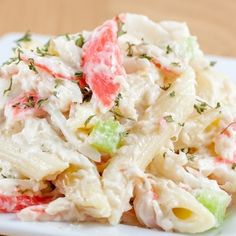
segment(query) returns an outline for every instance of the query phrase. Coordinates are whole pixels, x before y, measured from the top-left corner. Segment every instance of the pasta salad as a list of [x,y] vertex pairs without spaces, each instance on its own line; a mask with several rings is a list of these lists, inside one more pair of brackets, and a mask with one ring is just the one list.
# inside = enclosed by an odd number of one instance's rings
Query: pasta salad
[[33,221],[97,222],[114,225],[120,223],[168,231],[191,233],[200,233],[219,226],[223,221],[231,201],[231,196],[236,190],[236,86],[224,75],[214,71],[214,62],[208,61],[200,49],[196,37],[191,35],[186,24],[172,21],[153,22],[145,16],[127,13],[122,13],[91,31],[62,35],[51,38],[45,45],[33,40],[29,32],[17,41],[11,57],[0,67],[0,213],[15,213],[20,220]]

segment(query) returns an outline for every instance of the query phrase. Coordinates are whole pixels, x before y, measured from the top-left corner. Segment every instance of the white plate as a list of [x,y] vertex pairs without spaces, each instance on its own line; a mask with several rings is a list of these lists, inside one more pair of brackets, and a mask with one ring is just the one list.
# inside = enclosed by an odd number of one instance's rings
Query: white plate
[[[177,234],[171,233],[167,233],[125,225],[112,226],[89,223],[70,224],[66,223],[44,222],[21,222],[17,220],[14,214],[0,214],[0,234],[4,234],[14,236],[158,236],[177,236]],[[228,235],[236,235],[235,231],[236,221],[236,206],[235,208],[235,212],[232,206],[230,210],[232,213],[228,216],[223,225],[219,228],[200,235],[205,236]],[[216,56],[208,56],[212,60],[217,61],[216,68],[218,70],[224,72],[229,75],[230,78],[236,80],[236,59]],[[17,39],[22,35],[18,33],[14,33],[3,36],[0,40],[0,64],[6,60],[11,54],[11,49],[14,45],[13,41]],[[36,38],[40,41],[45,41],[49,37],[37,35]]]

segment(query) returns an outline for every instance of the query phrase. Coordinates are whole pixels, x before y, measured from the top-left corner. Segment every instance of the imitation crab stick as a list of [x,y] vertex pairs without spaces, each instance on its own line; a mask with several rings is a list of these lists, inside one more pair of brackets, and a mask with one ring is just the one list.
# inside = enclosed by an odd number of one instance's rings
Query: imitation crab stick
[[117,76],[126,76],[121,62],[121,53],[117,43],[117,24],[115,20],[106,21],[102,26],[95,29],[88,41],[85,44],[83,48],[83,57],[82,62],[83,72],[85,76],[85,80],[98,100],[100,104],[104,107],[110,108],[113,104],[115,99],[118,94],[120,89],[120,85],[116,79]]
[[30,206],[49,203],[51,200],[52,202],[52,197],[30,196],[24,195],[14,196],[0,195],[0,213],[14,213],[19,211],[29,206]]

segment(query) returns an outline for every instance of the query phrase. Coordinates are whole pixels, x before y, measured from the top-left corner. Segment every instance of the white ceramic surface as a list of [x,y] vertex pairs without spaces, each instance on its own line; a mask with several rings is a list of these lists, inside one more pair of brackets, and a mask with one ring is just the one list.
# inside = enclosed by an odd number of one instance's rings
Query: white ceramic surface
[[[94,224],[83,223],[77,224],[60,223],[56,223],[28,222],[21,222],[16,219],[15,215],[11,214],[0,214],[0,235],[3,234],[11,236],[171,236],[175,235],[176,236],[182,234],[166,233],[153,230],[145,229],[123,225],[113,226]],[[203,236],[236,235],[236,207],[232,206],[230,212],[223,225],[219,228],[208,232],[203,234],[198,234]],[[236,80],[236,59],[214,56],[209,56],[210,60],[217,61],[216,68],[219,71],[221,71],[229,75],[230,78]],[[0,38],[0,64],[6,60],[11,54],[11,48],[14,47],[14,41],[22,35],[18,33],[13,33],[11,34],[7,34]],[[37,35],[35,38],[40,41],[45,41],[49,37]]]

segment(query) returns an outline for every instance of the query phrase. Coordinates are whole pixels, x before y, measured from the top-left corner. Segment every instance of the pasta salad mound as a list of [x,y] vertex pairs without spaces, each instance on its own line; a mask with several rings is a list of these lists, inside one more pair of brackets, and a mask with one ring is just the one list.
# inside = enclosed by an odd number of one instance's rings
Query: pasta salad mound
[[200,49],[196,37],[191,35],[186,24],[172,21],[153,22],[145,16],[126,13],[122,13],[91,31],[62,35],[51,38],[45,45],[34,40],[28,32],[21,38],[16,41],[13,56],[0,67],[0,213],[15,213],[21,221],[38,221],[97,222],[115,225],[120,223],[177,232],[192,233],[203,232],[218,226],[223,222],[228,207],[231,202],[231,196],[236,190],[236,86],[224,75],[214,70],[214,62],[210,62]]

